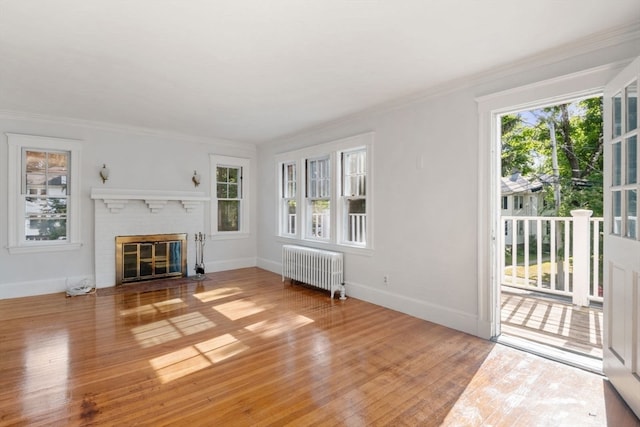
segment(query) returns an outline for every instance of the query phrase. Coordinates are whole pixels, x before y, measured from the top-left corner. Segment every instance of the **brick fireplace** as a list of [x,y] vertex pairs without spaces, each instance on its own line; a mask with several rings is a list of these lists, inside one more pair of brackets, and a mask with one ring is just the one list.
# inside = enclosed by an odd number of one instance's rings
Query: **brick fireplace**
[[107,287],[116,285],[116,237],[136,235],[140,236],[169,235],[185,234],[186,275],[191,275],[190,267],[195,265],[195,240],[188,238],[205,229],[205,203],[210,199],[199,192],[182,192],[155,190],[135,190],[93,189],[91,194],[94,204],[95,279],[97,287]]

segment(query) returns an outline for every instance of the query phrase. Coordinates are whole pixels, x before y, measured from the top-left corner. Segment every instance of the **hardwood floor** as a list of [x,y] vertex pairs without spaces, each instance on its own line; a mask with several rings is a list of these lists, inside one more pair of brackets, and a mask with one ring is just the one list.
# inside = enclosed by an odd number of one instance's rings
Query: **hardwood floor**
[[183,279],[100,291],[96,294],[69,298],[59,294],[0,301],[0,425],[116,425],[263,426],[302,425],[512,426],[518,425],[640,426],[605,378],[351,298],[333,301],[324,293],[281,282],[281,276],[256,268],[208,274],[205,282]]

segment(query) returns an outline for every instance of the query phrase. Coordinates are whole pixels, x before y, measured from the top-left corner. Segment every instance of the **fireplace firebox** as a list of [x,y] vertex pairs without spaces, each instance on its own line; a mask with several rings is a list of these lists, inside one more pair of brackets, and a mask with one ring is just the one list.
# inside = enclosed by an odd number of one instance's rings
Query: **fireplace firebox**
[[163,234],[128,236],[116,236],[116,286],[127,283],[173,277],[185,277],[187,270],[187,241],[186,232],[176,234]]

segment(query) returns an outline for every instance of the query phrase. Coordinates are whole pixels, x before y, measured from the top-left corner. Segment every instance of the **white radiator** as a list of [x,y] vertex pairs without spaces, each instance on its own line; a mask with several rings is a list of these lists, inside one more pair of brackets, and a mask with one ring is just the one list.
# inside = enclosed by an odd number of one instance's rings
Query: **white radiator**
[[332,299],[336,291],[340,290],[340,299],[345,299],[345,293],[343,275],[343,254],[341,253],[293,245],[283,245],[282,264],[282,278],[283,282],[287,278],[330,291]]

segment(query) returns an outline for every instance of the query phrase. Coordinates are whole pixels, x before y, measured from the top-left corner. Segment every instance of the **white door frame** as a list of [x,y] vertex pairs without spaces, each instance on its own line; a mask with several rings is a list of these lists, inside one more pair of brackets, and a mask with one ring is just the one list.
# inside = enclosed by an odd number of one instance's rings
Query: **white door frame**
[[500,167],[499,116],[511,112],[558,104],[571,100],[601,95],[606,84],[610,80],[630,62],[626,61],[601,66],[584,71],[476,98],[478,106],[479,133],[478,168],[478,304],[477,335],[488,340],[500,334],[500,300],[498,243],[497,239],[502,231],[499,225],[500,207],[498,198],[500,191],[499,179]]

